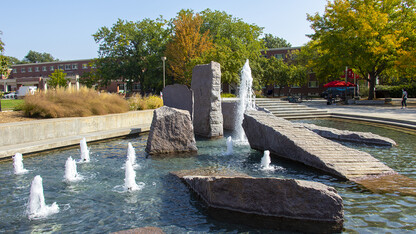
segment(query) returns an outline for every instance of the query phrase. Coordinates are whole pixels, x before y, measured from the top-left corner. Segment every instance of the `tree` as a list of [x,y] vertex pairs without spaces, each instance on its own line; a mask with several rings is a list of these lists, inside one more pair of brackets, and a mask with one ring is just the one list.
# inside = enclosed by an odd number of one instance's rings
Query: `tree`
[[[6,75],[8,72],[9,67],[9,63],[7,58],[8,57],[4,55],[4,44],[0,37],[0,75]],[[0,30],[0,35],[2,35],[2,33]]]
[[67,87],[67,85],[68,79],[65,78],[67,74],[62,71],[64,70],[60,69],[56,69],[50,76],[47,82],[48,86],[53,87],[51,88],[62,87]]
[[47,53],[42,53],[30,50],[27,55],[26,55],[22,61],[22,62],[27,63],[39,63],[48,62],[59,61],[59,60],[54,58],[51,54]]
[[318,58],[312,63],[315,68],[320,67],[331,67],[331,75],[326,76],[333,76],[335,66],[341,74],[346,66],[352,68],[362,77],[368,79],[370,86],[369,99],[373,99],[375,86],[377,77],[391,69],[395,69],[398,62],[402,58],[408,56],[413,53],[414,49],[416,34],[414,29],[416,25],[416,4],[414,0],[336,0],[332,2],[329,1],[322,16],[317,13],[314,15],[308,15],[308,19],[312,24],[312,28],[315,32],[309,37],[314,41],[310,44],[312,50],[314,50]]
[[14,57],[10,56],[7,56],[8,63],[11,65],[21,64],[22,62],[18,59]]
[[177,17],[173,21],[174,29],[172,39],[168,44],[166,50],[166,55],[169,62],[169,73],[173,76],[176,83],[179,83],[191,86],[192,70],[195,65],[202,63],[204,54],[213,49],[213,44],[211,39],[209,36],[209,30],[201,33],[200,29],[203,22],[201,17],[199,14],[195,14],[191,11],[183,10],[179,12]]
[[99,44],[99,58],[95,61],[96,71],[96,78],[100,80],[100,85],[107,85],[112,81],[122,81],[127,83],[127,87],[131,89],[133,82],[140,82],[142,96],[147,90],[155,91],[162,88],[162,65],[161,58],[165,49],[167,40],[169,39],[170,29],[165,27],[167,22],[162,17],[155,20],[146,19],[136,22],[119,20],[110,28],[102,27],[93,35],[95,42]]
[[275,48],[290,47],[292,46],[291,43],[287,42],[285,39],[277,37],[276,35],[276,37],[271,34],[265,34],[263,41],[265,45],[265,47],[270,49],[271,48]]
[[[224,12],[216,11],[211,11],[209,8],[200,13],[203,20],[203,23],[201,27],[201,33],[204,33],[208,31],[213,41],[215,49],[209,52],[204,59],[206,61],[215,61],[221,63],[221,82],[230,84],[233,83],[239,84],[240,80],[240,72],[247,59],[249,59],[253,73],[256,73],[255,69],[259,67],[257,64],[262,52],[260,51],[264,50],[263,44],[259,38],[262,33],[263,29],[255,24],[249,24]],[[253,83],[258,83],[256,76]]]
[[307,68],[301,65],[297,65],[293,62],[275,58],[276,57],[272,57],[268,59],[263,57],[260,61],[263,72],[261,75],[261,81],[263,86],[272,85],[277,85],[279,88],[278,94],[280,97],[281,89],[284,87],[292,85],[297,85],[299,86],[303,84],[307,81],[308,75]]

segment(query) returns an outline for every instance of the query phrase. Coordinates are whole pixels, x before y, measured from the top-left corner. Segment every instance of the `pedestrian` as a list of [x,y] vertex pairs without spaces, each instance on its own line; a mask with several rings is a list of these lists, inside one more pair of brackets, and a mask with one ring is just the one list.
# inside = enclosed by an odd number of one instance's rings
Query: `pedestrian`
[[407,106],[407,103],[406,103],[408,95],[407,92],[405,88],[403,88],[402,91],[402,101],[401,103],[402,107],[401,109],[405,108],[406,110]]

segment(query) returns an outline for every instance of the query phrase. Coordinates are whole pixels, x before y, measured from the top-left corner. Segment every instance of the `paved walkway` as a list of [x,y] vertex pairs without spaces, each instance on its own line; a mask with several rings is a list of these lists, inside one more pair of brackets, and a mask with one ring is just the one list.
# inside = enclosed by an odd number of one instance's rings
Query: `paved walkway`
[[407,128],[416,129],[416,99],[411,98],[409,102],[408,108],[401,110],[400,99],[393,99],[392,104],[380,105],[345,105],[337,103],[338,104],[328,105],[326,104],[326,100],[322,99],[315,100],[304,102],[302,104],[319,109],[325,110],[329,112],[333,117],[368,121],[381,123],[399,126]]

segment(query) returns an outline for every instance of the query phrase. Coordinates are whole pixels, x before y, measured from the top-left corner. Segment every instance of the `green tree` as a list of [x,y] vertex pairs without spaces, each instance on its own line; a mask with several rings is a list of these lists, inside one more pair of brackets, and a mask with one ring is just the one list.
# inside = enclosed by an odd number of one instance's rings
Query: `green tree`
[[276,37],[271,34],[265,34],[264,39],[263,37],[263,41],[264,43],[266,48],[275,48],[290,47],[292,46],[291,43],[287,42],[285,39],[277,37],[276,35]]
[[[204,33],[208,31],[213,41],[215,49],[204,57],[203,61],[215,61],[221,63],[221,76],[222,82],[230,84],[233,83],[239,84],[240,80],[240,71],[248,58],[253,72],[256,73],[255,69],[259,67],[257,64],[264,46],[260,39],[263,30],[264,29],[254,24],[249,24],[240,19],[221,11],[211,11],[209,8],[200,13],[203,20],[203,23],[201,27],[201,33]],[[254,83],[258,82],[255,76]]]
[[400,59],[414,51],[415,39],[416,16],[415,0],[336,0],[332,2],[329,1],[322,16],[317,13],[314,15],[308,15],[308,20],[312,23],[311,27],[315,32],[310,36],[313,41],[310,45],[311,49],[315,51],[315,60],[310,64],[317,70],[321,67],[331,67],[326,72],[318,71],[320,75],[326,73],[325,77],[334,77],[335,70],[339,70],[338,74],[342,73],[346,66],[352,68],[362,77],[368,79],[370,86],[369,99],[373,99],[375,86],[377,77],[381,76],[388,71],[396,68],[397,63]]
[[201,33],[200,29],[203,22],[201,17],[199,14],[195,14],[191,11],[181,10],[173,21],[174,29],[172,39],[168,44],[166,50],[166,55],[169,62],[169,72],[174,78],[175,82],[191,86],[192,71],[193,67],[199,63],[202,63],[201,58],[206,53],[213,49],[213,44],[211,39],[209,36],[209,30],[204,33]]
[[293,62],[286,61],[272,57],[268,59],[263,57],[260,61],[261,66],[263,71],[260,77],[261,83],[263,86],[272,85],[277,85],[279,88],[278,94],[280,97],[281,89],[284,87],[295,85],[300,86],[306,83],[308,76],[308,71],[306,67],[302,65],[298,65]]
[[54,58],[51,54],[47,53],[42,53],[30,50],[27,55],[26,55],[22,61],[22,62],[27,63],[39,63],[48,62],[59,61],[59,60]]
[[[0,37],[0,75],[6,75],[8,72],[9,67],[9,63],[7,58],[8,57],[4,55],[4,44]],[[0,35],[2,35],[2,33],[0,30]]]
[[99,58],[94,62],[97,68],[96,73],[96,78],[100,80],[100,85],[107,85],[112,81],[120,80],[127,83],[127,87],[131,89],[133,82],[140,82],[142,95],[149,90],[160,90],[162,87],[162,63],[161,58],[165,50],[166,44],[169,38],[170,29],[166,27],[167,22],[161,17],[156,20],[145,19],[138,22],[119,20],[110,28],[106,27],[101,28],[93,35],[95,42],[99,44]]
[[56,69],[49,77],[48,81],[47,82],[48,86],[53,87],[51,88],[62,87],[67,87],[68,84],[67,83],[69,80],[65,78],[67,74],[62,71],[64,70],[60,69]]
[[11,65],[21,64],[22,62],[18,59],[14,57],[10,56],[7,56],[8,63]]

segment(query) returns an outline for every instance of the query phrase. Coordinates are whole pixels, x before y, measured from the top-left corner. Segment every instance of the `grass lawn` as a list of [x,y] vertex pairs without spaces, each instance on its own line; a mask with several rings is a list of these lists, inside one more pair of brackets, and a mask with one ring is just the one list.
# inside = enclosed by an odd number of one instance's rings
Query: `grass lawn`
[[21,104],[23,104],[24,100],[20,99],[1,99],[1,107],[2,111],[7,110],[12,110],[16,107]]

